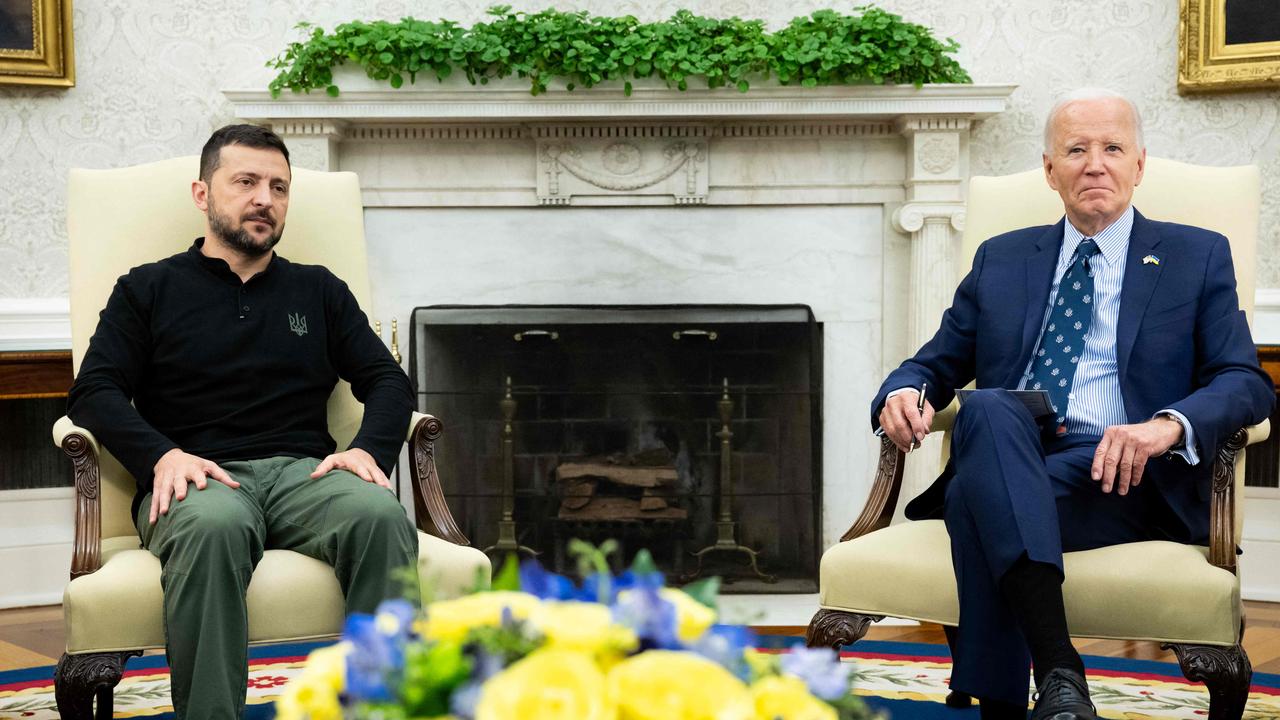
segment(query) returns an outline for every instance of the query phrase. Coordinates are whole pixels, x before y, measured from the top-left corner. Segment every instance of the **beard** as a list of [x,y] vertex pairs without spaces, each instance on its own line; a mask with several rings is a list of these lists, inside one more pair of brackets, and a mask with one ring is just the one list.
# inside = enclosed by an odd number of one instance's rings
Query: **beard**
[[[233,250],[250,259],[256,259],[270,252],[279,241],[283,232],[283,225],[277,226],[267,213],[257,213],[244,216],[238,225],[228,216],[218,211],[210,194],[208,201],[207,216],[211,233]],[[245,228],[246,223],[253,220],[265,221],[274,229],[273,233],[261,241],[254,239]]]

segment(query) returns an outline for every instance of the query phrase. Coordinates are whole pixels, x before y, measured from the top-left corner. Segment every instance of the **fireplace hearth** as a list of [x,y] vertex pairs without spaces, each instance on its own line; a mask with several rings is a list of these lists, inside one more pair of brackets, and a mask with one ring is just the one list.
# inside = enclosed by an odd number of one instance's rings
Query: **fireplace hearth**
[[681,306],[429,306],[412,311],[409,365],[420,408],[442,418],[447,428],[435,452],[443,486],[463,533],[495,556],[511,552],[538,556],[560,572],[573,571],[565,556],[569,539],[620,542],[619,568],[644,546],[675,582],[712,574],[723,577],[726,592],[814,592],[820,548],[821,468],[822,328],[808,307],[792,305]]

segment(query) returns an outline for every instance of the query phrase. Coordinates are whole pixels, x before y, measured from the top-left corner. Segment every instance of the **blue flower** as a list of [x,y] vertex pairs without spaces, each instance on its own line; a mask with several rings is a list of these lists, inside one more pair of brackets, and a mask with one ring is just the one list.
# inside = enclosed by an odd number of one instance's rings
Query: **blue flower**
[[357,613],[349,616],[344,626],[343,639],[352,643],[352,649],[346,660],[346,694],[355,700],[392,701],[393,696],[388,683],[389,677],[403,662],[403,647],[397,648],[391,640],[379,633],[374,615]]
[[721,665],[746,683],[750,681],[751,670],[745,659],[745,650],[756,646],[756,635],[748,627],[736,625],[713,625],[699,639],[691,649],[695,652]]
[[586,602],[600,602],[604,604],[613,604],[617,594],[621,588],[619,584],[622,580],[622,576],[614,578],[605,573],[593,573],[585,578],[581,588],[574,599]]
[[405,646],[409,639],[416,610],[408,601],[397,599],[382,602],[374,615],[355,613],[348,617],[343,632],[343,639],[351,642],[352,650],[347,659],[347,694],[354,698],[388,702],[394,698],[388,686],[403,668]]
[[830,648],[808,648],[797,645],[781,658],[781,668],[784,673],[791,674],[803,680],[811,693],[818,698],[831,701],[842,698],[849,692],[851,668],[840,662],[837,653]]
[[381,602],[376,611],[375,616],[379,631],[385,636],[401,640],[407,640],[412,628],[413,621],[418,612],[413,604],[403,599],[390,599]]
[[649,587],[638,585],[624,596],[618,596],[612,606],[613,619],[634,632],[640,641],[640,649],[679,649],[683,647],[678,638],[677,631],[677,613],[674,605],[661,597],[657,587]]
[[450,712],[457,717],[469,719],[475,717],[476,707],[482,692],[482,682],[470,680],[455,689],[449,699],[450,705]]
[[519,568],[520,588],[525,592],[533,595],[543,600],[564,600],[576,598],[578,592],[572,581],[565,576],[550,572],[545,569],[535,560],[530,559],[523,562]]

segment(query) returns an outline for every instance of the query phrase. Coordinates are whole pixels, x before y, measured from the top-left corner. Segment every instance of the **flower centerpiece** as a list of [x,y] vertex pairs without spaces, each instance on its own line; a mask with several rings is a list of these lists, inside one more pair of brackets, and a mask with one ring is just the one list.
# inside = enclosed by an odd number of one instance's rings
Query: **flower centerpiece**
[[668,587],[646,551],[639,552],[630,570],[613,577],[606,568],[610,542],[598,549],[575,541],[583,584],[544,570],[537,562],[508,560],[489,590],[426,604],[420,613],[410,600],[386,600],[373,615],[350,615],[339,643],[311,652],[301,673],[286,686],[275,707],[280,720],[447,718],[457,720],[850,720],[872,716],[864,704],[850,693],[850,670],[831,649],[794,648],[783,655],[756,651],[754,635],[744,626],[717,624],[717,578],[677,589]]

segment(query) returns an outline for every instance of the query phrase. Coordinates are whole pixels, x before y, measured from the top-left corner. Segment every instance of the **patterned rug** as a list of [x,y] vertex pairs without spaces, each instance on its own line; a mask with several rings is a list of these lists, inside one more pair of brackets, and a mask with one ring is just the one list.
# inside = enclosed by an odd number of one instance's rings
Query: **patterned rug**
[[[978,720],[977,707],[962,711],[944,706],[951,665],[945,645],[863,641],[841,655],[854,665],[855,691],[872,705],[887,711],[894,718],[919,718],[945,720]],[[1089,686],[1100,715],[1107,718],[1182,718],[1196,720],[1207,715],[1208,696],[1202,685],[1184,680],[1176,664],[1086,656]],[[115,718],[171,718],[167,672],[162,655],[130,659],[124,678],[115,693]],[[271,702],[285,682],[299,671],[307,653],[320,644],[312,643],[256,647],[251,650],[247,718],[262,719],[273,717]],[[0,673],[0,718],[28,718],[50,720],[57,718],[52,681],[53,667],[46,667]],[[1245,719],[1280,718],[1280,675],[1255,673]],[[762,650],[780,651],[798,642],[798,638],[765,637]]]

